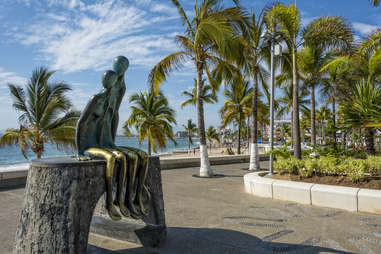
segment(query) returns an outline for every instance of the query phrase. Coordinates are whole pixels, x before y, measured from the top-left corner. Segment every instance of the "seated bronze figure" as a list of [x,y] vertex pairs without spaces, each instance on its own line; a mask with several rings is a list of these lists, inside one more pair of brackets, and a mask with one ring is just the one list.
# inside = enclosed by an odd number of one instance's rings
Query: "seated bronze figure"
[[[144,152],[138,149],[130,147],[119,147],[115,145],[115,140],[119,118],[119,108],[124,95],[126,88],[124,80],[124,75],[129,65],[127,58],[120,56],[114,59],[113,70],[105,72],[102,79],[103,89],[97,94],[92,97],[83,111],[77,125],[76,142],[79,160],[85,160],[91,158],[101,158],[106,159],[106,207],[110,217],[114,220],[121,220],[121,215],[138,219],[143,215],[147,215],[148,211],[145,207],[144,201],[149,199],[150,195],[145,183],[148,171],[148,155]],[[116,198],[113,201],[113,175],[117,176]],[[117,207],[119,207],[119,214]]]

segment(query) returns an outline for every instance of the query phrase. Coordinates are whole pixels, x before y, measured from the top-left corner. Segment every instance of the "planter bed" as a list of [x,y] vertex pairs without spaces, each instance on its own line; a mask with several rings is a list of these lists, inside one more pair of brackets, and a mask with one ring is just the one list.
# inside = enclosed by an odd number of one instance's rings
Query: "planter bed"
[[294,174],[285,173],[283,174],[275,174],[273,179],[284,180],[302,182],[319,184],[323,184],[339,186],[362,188],[381,190],[381,176],[369,177],[358,182],[352,182],[348,177],[344,176],[315,176],[304,178]]

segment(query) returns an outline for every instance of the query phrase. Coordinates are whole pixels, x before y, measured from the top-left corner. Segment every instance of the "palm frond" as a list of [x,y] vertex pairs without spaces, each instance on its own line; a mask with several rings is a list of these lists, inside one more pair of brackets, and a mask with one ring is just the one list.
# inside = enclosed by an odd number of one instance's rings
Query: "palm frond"
[[148,81],[150,85],[151,89],[152,89],[156,92],[158,92],[158,88],[162,82],[166,80],[168,74],[172,71],[181,68],[186,56],[190,56],[187,52],[183,51],[177,51],[167,56],[163,59],[157,64],[154,67],[150,72],[148,77]]

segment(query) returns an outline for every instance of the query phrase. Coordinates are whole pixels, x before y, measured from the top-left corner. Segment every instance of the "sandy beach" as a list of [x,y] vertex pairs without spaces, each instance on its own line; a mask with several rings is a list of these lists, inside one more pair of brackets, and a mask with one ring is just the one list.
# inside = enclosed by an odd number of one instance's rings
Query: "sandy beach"
[[[175,152],[170,154],[165,154],[159,155],[159,157],[164,159],[168,158],[181,158],[188,157],[186,158],[192,157],[190,158],[198,157],[200,156],[199,151],[198,149],[190,149],[190,151],[179,152]],[[208,148],[208,155],[211,156],[219,156],[230,155],[226,153],[228,148],[224,147],[213,147],[212,149]],[[248,154],[248,150],[242,147],[241,148],[241,155],[243,155]],[[234,153],[234,155],[237,155],[237,148],[231,148]]]

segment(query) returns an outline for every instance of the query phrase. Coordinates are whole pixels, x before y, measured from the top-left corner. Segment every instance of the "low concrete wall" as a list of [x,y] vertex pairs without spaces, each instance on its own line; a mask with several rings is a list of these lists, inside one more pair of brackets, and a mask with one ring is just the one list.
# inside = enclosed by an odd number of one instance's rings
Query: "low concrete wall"
[[318,184],[281,180],[277,180],[260,176],[264,172],[255,172],[244,175],[244,183],[246,192],[257,196],[276,199],[291,201],[303,204],[308,204],[325,207],[341,209],[354,212],[364,212],[381,214],[381,190],[375,190],[338,186]]
[[[25,184],[28,173],[28,169],[23,169],[21,170],[16,170],[1,172],[0,170],[0,188],[6,188],[14,186],[19,186]],[[160,160],[161,170],[184,168],[191,167],[200,167],[200,158],[161,158]],[[236,163],[248,163],[250,159],[250,155],[226,155],[224,156],[211,156],[209,157],[211,165],[233,164]],[[269,160],[269,155],[259,155],[260,161],[265,161]]]
[[[200,165],[200,158],[187,158],[183,157],[185,158],[172,158],[160,159],[161,168],[164,169],[173,169],[180,168],[195,167],[199,167]],[[226,155],[224,156],[209,156],[210,164],[213,165],[233,164],[238,163],[247,163],[251,160],[249,155]],[[269,155],[259,155],[259,160],[261,161],[265,161],[269,160]]]
[[28,169],[22,169],[24,170],[19,170],[0,172],[0,188],[6,188],[19,187],[25,185],[28,173]]

